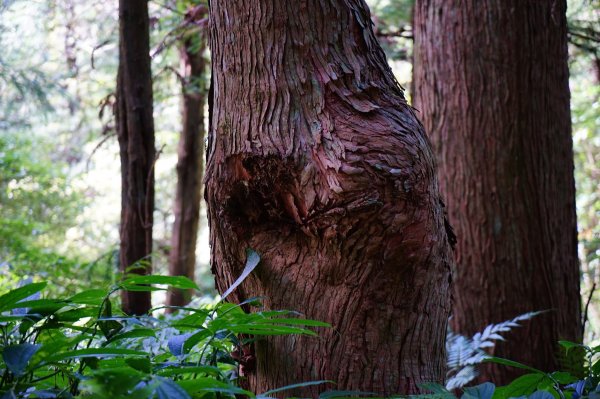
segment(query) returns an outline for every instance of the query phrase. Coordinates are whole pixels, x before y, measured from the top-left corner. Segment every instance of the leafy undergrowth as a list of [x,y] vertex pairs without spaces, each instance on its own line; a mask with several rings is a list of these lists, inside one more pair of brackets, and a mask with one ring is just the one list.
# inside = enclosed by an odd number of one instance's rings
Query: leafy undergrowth
[[[150,316],[130,317],[114,307],[115,298],[120,290],[152,290],[167,287],[182,289],[197,288],[193,282],[183,277],[151,276],[138,276],[121,281],[107,290],[91,289],[66,298],[41,298],[47,282],[29,283],[0,296],[0,348],[3,356],[0,362],[0,398],[69,398],[76,397],[99,398],[233,398],[237,395],[250,398],[268,398],[274,391],[257,394],[243,390],[236,385],[239,364],[234,354],[240,347],[261,336],[293,334],[316,335],[311,327],[329,327],[326,323],[299,318],[297,313],[286,311],[264,311],[259,308],[253,313],[246,313],[237,305],[224,302],[192,308],[179,308],[175,315],[154,317]],[[260,300],[246,300],[249,305],[260,305]],[[322,397],[340,397],[332,391]],[[238,337],[248,337],[242,342]]]
[[[488,382],[472,387],[464,388],[460,399],[508,399],[512,398],[527,399],[600,399],[600,346],[592,347],[567,341],[558,341],[563,351],[562,359],[563,363],[563,370],[552,372],[546,372],[511,360],[494,357],[487,357],[483,361],[521,369],[526,373],[505,386],[497,387],[492,383]],[[421,388],[432,393],[418,396],[422,399],[432,398],[441,399],[453,399],[458,396],[442,385],[431,383],[424,384]]]
[[520,327],[522,322],[533,318],[545,312],[541,311],[525,313],[514,318],[497,324],[490,324],[482,331],[477,333],[470,337],[458,334],[448,329],[446,340],[447,366],[447,378],[445,386],[447,390],[452,391],[463,387],[474,381],[479,374],[477,367],[487,359],[491,357],[489,352],[495,345],[495,341],[506,341],[502,334],[510,332],[512,329]]
[[[238,305],[221,302],[190,307],[179,307],[170,315],[132,317],[123,313],[115,304],[120,290],[147,291],[162,289],[198,289],[192,281],[184,277],[154,276],[133,276],[115,284],[106,290],[92,288],[64,298],[41,298],[48,283],[25,281],[23,285],[0,296],[0,399],[33,398],[135,398],[184,399],[191,398],[222,399],[239,397],[262,399],[276,397],[282,392],[317,384],[328,384],[332,381],[308,381],[262,393],[249,392],[238,386],[241,354],[249,343],[265,336],[297,334],[316,336],[312,328],[329,327],[328,323],[304,319],[294,311],[267,311],[261,308],[260,298],[252,298]],[[499,334],[538,314],[530,313],[497,325],[491,325],[471,339],[449,340],[449,349],[450,381],[456,380],[453,388],[460,387],[455,377],[465,368],[487,361],[524,369],[527,373],[502,388],[489,383],[462,389],[461,399],[503,399],[516,398],[539,399],[600,399],[600,347],[591,347],[565,341],[559,342],[564,350],[564,371],[547,373],[513,361],[486,356],[482,349],[490,346],[492,340],[503,339]],[[458,390],[431,383],[420,387],[431,394],[413,396],[414,399],[453,399]],[[357,397],[358,393],[329,390],[320,395],[319,399]],[[246,268],[249,273],[258,262],[257,256],[250,256]],[[248,273],[243,273],[226,294],[232,291]],[[241,305],[252,307],[257,311],[249,313],[242,310]],[[361,397],[374,397],[362,392]]]

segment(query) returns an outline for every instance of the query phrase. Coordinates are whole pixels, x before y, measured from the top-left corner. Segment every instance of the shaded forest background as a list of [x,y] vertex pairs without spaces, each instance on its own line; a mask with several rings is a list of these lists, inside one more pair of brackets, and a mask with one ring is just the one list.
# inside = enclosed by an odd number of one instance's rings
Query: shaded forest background
[[[40,276],[52,282],[51,289],[68,293],[114,281],[118,257],[120,201],[120,160],[113,113],[118,56],[117,4],[110,2],[95,3],[81,0],[35,1],[3,1],[0,10],[0,184],[0,289],[9,289],[26,276]],[[600,6],[596,0],[570,0],[568,12],[570,36],[569,56],[571,99],[576,173],[579,247],[582,275],[582,295],[588,318],[585,337],[589,343],[600,339],[600,292],[595,288],[600,281],[600,59],[597,36]],[[157,157],[155,165],[156,188],[155,193],[153,269],[156,274],[167,274],[174,220],[173,207],[176,189],[177,148],[182,128],[182,69],[181,42],[196,36],[188,45],[197,47],[207,61],[210,55],[200,40],[205,33],[205,20],[190,18],[189,9],[199,5],[190,1],[150,1],[150,25]],[[408,0],[369,1],[377,34],[398,80],[407,91],[409,103],[412,95],[412,1]],[[202,204],[196,255],[195,279],[207,296],[215,296],[213,278],[210,272],[206,208]],[[193,82],[193,89],[207,92],[209,75],[207,68],[201,80]],[[155,305],[166,299],[161,292],[152,299]]]

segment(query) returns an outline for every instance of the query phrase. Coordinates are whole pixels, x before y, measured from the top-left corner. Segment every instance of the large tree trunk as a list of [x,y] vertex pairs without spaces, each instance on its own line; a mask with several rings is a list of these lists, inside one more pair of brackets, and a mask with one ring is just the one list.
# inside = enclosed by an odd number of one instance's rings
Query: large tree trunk
[[[121,160],[122,192],[120,235],[120,270],[140,274],[148,274],[151,270],[152,234],[154,199],[154,165],[155,159],[152,84],[149,50],[149,24],[147,0],[119,0],[120,56],[117,83],[117,94],[116,117]],[[151,308],[150,292],[122,292],[123,310],[129,314],[144,314]]]
[[[440,184],[459,243],[456,253],[453,328],[460,333],[472,334],[489,323],[502,321],[528,311],[549,310],[509,336],[508,342],[498,345],[495,355],[519,361],[544,370],[557,369],[557,339],[581,340],[579,277],[576,243],[575,195],[568,87],[566,3],[559,0],[456,1],[440,0],[420,0],[416,3],[415,26],[415,54],[416,108],[421,111],[439,163]],[[497,383],[506,383],[517,371],[492,365],[484,375]]]
[[[198,34],[196,39],[202,41],[198,44],[189,37],[183,42],[180,50],[182,69],[182,112],[183,126],[180,139],[178,153],[176,197],[174,207],[175,218],[172,235],[172,243],[169,261],[169,275],[184,276],[194,279],[194,275],[196,259],[195,255],[200,211],[203,170],[203,161],[205,132],[204,123],[204,108],[206,101],[206,91],[204,83],[206,68],[204,56],[205,40]],[[168,306],[182,306],[188,304],[191,298],[191,292],[182,290],[171,290],[167,299]]]
[[[369,10],[362,0],[315,0],[303,2],[240,1],[212,2],[210,13],[214,79],[214,92],[206,192],[210,221],[213,270],[219,290],[224,291],[242,272],[247,247],[255,249],[262,257],[261,264],[236,292],[237,300],[264,294],[266,308],[299,310],[309,318],[330,322],[334,328],[319,330],[320,338],[282,337],[256,341],[255,348],[256,370],[245,369],[250,387],[258,392],[296,382],[330,379],[337,382],[336,389],[357,389],[385,394],[418,392],[417,383],[444,379],[444,341],[449,310],[450,251],[435,174],[433,156],[420,123],[407,103],[372,32]],[[311,387],[299,393],[313,398],[321,388]]]

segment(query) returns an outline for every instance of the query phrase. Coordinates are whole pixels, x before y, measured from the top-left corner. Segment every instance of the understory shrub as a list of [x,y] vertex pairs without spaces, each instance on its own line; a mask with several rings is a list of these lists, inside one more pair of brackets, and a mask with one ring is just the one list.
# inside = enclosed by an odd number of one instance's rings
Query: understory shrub
[[[317,335],[310,327],[328,327],[327,323],[303,319],[294,311],[262,311],[259,298],[249,299],[245,304],[255,306],[256,311],[251,313],[242,312],[240,305],[223,302],[179,309],[175,315],[131,317],[122,313],[115,305],[115,294],[121,290],[154,290],[169,287],[179,289],[196,289],[196,285],[189,279],[182,277],[152,276],[134,276],[117,283],[107,290],[90,289],[65,298],[43,298],[41,294],[46,287],[47,282],[31,282],[0,296],[0,398],[71,398],[75,397],[98,398],[233,398],[237,395],[253,398],[268,398],[274,391],[257,394],[241,389],[236,385],[239,363],[234,354],[239,348],[265,336],[290,334]],[[334,392],[329,392],[326,397],[340,397]],[[298,385],[325,383],[327,381],[317,381]]]

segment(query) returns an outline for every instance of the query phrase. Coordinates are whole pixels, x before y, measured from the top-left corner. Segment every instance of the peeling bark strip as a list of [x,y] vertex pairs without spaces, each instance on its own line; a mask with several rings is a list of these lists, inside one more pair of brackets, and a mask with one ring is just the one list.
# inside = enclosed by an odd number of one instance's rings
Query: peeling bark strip
[[[184,81],[182,89],[183,93],[182,99],[183,107],[182,111],[183,125],[178,149],[177,180],[176,195],[174,209],[175,220],[173,225],[172,246],[169,261],[169,274],[173,276],[185,276],[193,280],[196,260],[195,254],[200,212],[202,180],[203,174],[203,161],[205,132],[204,123],[204,108],[206,101],[206,90],[203,82],[206,71],[206,63],[204,59],[205,41],[203,37],[197,37],[201,42],[197,48],[192,49],[193,41],[189,38],[183,42],[180,50]],[[191,296],[191,291],[173,290],[168,292],[167,303],[172,306],[183,306],[190,302]]]
[[[155,157],[152,88],[149,49],[149,26],[147,0],[120,0],[119,9],[120,42],[116,113],[117,130],[120,149],[122,184],[120,238],[120,267],[122,272],[135,265],[134,273],[145,274],[151,272],[152,233],[154,201],[154,167]],[[122,292],[123,310],[129,314],[144,314],[151,308],[150,292]]]
[[[211,2],[211,46],[213,54],[214,91],[206,192],[211,230],[212,262],[218,288],[223,292],[243,270],[246,247],[254,248],[262,257],[260,266],[235,292],[237,300],[264,294],[267,308],[300,310],[309,318],[330,322],[334,328],[319,330],[319,338],[283,337],[256,341],[257,371],[247,376],[250,387],[259,392],[293,383],[326,379],[337,381],[336,389],[355,389],[383,394],[417,392],[417,383],[444,379],[444,339],[449,306],[450,251],[439,197],[432,153],[422,128],[394,78],[372,30],[368,8],[361,0],[252,1]],[[300,394],[315,398],[320,387],[306,387]]]
[[[416,4],[415,27],[415,60],[416,106],[420,110],[439,162],[440,185],[447,202],[450,219],[459,237],[454,292],[455,301],[453,323],[457,332],[471,334],[489,323],[502,321],[532,310],[552,310],[511,334],[508,343],[498,345],[495,355],[515,360],[548,371],[558,369],[556,340],[565,339],[578,342],[581,338],[579,280],[576,240],[576,225],[567,59],[567,29],[564,0],[472,0],[466,1],[418,0]],[[490,378],[498,385],[513,379],[515,370],[492,365],[483,378]]]

